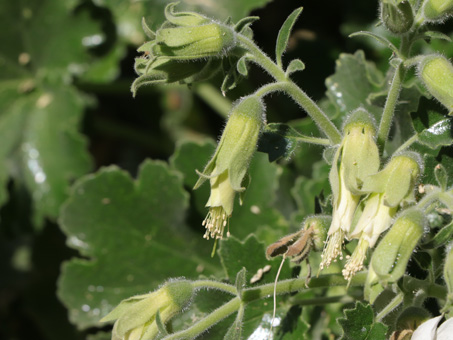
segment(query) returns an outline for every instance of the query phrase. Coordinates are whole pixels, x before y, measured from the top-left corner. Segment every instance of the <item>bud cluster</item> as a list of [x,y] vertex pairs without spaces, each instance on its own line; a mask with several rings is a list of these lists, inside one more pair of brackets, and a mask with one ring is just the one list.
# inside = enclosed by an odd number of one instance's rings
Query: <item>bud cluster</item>
[[[328,267],[339,256],[342,260],[342,248],[345,240],[359,239],[351,256],[348,256],[343,272],[345,279],[350,280],[356,272],[361,270],[369,248],[374,247],[380,235],[390,227],[395,216],[402,205],[416,201],[414,191],[417,179],[421,171],[421,160],[417,153],[410,152],[394,155],[380,171],[380,163],[379,152],[375,140],[376,131],[371,115],[361,108],[351,114],[344,127],[344,137],[336,153],[329,176],[333,193],[332,203],[333,207],[333,216],[322,258],[320,269]],[[406,247],[397,248],[401,269],[407,263],[406,259],[413,251],[412,243]],[[403,231],[393,231],[392,235],[404,235]],[[397,246],[398,240],[393,243],[387,242],[393,248]],[[380,251],[387,252],[384,242]],[[380,276],[387,278],[384,273],[378,272]],[[399,228],[397,223],[393,228]]]
[[177,3],[170,3],[165,10],[166,20],[156,32],[152,31],[143,20],[143,27],[145,32],[151,40],[142,45],[137,51],[145,53],[135,61],[135,70],[139,76],[132,85],[132,90],[135,95],[138,88],[144,85],[159,83],[172,83],[176,82],[191,83],[207,79],[216,73],[222,66],[222,57],[226,56],[231,49],[237,45],[236,33],[234,27],[217,22],[198,13],[192,12],[175,12],[174,9]]

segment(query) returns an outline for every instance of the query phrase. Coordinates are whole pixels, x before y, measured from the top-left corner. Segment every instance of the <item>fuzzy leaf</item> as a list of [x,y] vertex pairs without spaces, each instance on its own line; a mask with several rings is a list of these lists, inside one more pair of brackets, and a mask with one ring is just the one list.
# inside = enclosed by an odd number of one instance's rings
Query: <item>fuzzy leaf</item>
[[432,149],[436,149],[441,146],[448,146],[453,144],[453,138],[452,134],[453,128],[452,123],[453,119],[445,119],[437,122],[427,129],[421,132],[418,136],[418,142],[422,143]]
[[343,329],[343,334],[341,338],[343,340],[385,340],[386,336],[387,326],[374,321],[374,314],[371,305],[366,305],[360,302],[357,302],[354,309],[349,309],[344,311],[344,318],[337,320]]
[[101,169],[98,173],[83,178],[74,186],[72,194],[62,210],[61,226],[68,238],[68,245],[78,250],[84,258],[74,258],[63,265],[58,287],[58,295],[69,310],[69,319],[82,329],[100,324],[99,320],[122,300],[131,296],[150,292],[167,279],[176,275],[195,279],[201,271],[207,275],[217,272],[216,264],[217,260],[209,257],[211,245],[202,239],[200,234],[194,235],[184,224],[184,217],[188,204],[188,194],[183,190],[181,176],[177,172],[169,170],[167,165],[161,162],[146,161],[141,167],[137,180],[133,181],[128,174],[114,166]]
[[303,9],[302,7],[299,7],[290,14],[283,24],[280,30],[277,38],[276,47],[276,57],[277,65],[282,66],[282,56],[286,49],[291,32],[292,29]]

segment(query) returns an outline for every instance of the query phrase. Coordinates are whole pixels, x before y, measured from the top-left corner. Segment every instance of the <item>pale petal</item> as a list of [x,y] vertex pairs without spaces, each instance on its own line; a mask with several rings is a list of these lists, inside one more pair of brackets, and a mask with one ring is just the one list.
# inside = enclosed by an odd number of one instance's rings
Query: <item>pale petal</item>
[[451,340],[453,337],[453,318],[450,318],[441,324],[441,325],[438,329],[437,336],[437,340]]
[[439,323],[443,316],[441,314],[440,316],[427,320],[416,329],[413,334],[411,340],[436,340],[436,332],[438,323]]

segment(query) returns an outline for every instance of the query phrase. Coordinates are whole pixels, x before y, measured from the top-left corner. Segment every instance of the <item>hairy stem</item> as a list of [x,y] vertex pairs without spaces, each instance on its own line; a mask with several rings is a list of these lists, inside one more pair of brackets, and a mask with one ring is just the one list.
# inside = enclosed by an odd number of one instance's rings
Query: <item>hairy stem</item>
[[212,280],[199,280],[197,281],[193,281],[192,285],[195,289],[199,289],[203,288],[220,290],[231,294],[236,295],[237,293],[236,287],[232,285]]
[[395,296],[377,315],[376,317],[376,321],[380,321],[387,315],[402,303],[404,298],[404,294],[401,292]]
[[381,119],[377,136],[377,141],[381,154],[385,148],[385,144],[388,138],[393,119],[394,114],[395,110],[398,100],[402,85],[403,80],[406,72],[405,68],[401,61],[396,68],[384,108],[384,110]]
[[212,85],[208,83],[198,83],[194,88],[195,93],[202,99],[210,106],[221,116],[224,118],[227,118],[230,111],[232,105],[230,100],[222,96],[218,90]]
[[281,90],[289,94],[308,114],[315,122],[320,130],[328,137],[332,144],[339,144],[341,141],[341,134],[335,126],[327,116],[311,98],[287,77],[284,71],[277,65],[254,44],[253,41],[242,35],[238,35],[239,40],[243,47],[247,49],[255,58],[254,61],[258,64],[276,80],[280,84]]
[[221,320],[227,317],[238,310],[241,305],[241,300],[237,297],[231,300],[214,311],[190,327],[184,330],[166,336],[163,340],[191,339],[195,338]]

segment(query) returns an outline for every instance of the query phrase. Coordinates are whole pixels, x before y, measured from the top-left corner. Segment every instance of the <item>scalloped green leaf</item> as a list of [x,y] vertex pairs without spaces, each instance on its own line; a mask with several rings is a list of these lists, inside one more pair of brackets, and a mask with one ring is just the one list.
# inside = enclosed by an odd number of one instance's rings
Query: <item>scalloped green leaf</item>
[[326,95],[339,111],[344,114],[351,112],[357,108],[362,107],[366,109],[377,117],[381,113],[382,108],[376,106],[369,102],[368,98],[370,93],[382,91],[383,81],[383,76],[373,63],[366,61],[364,52],[359,50],[353,54],[341,54],[336,63],[335,73],[329,77],[325,81],[327,89]]
[[436,149],[442,146],[449,146],[453,144],[453,119],[445,119],[437,122],[427,129],[418,134],[418,142],[432,149]]
[[291,32],[292,29],[303,9],[302,7],[299,7],[290,14],[283,24],[279,31],[276,44],[276,61],[278,66],[282,67],[282,55],[286,50]]
[[385,340],[386,338],[387,326],[374,320],[374,313],[372,308],[370,305],[366,305],[358,301],[353,309],[348,309],[344,311],[344,318],[337,320],[343,329],[343,334],[341,338],[343,340]]
[[75,184],[71,195],[62,210],[60,224],[68,239],[68,245],[78,250],[84,258],[75,258],[65,263],[58,283],[58,295],[69,311],[69,319],[81,329],[100,325],[99,320],[123,299],[133,295],[151,291],[170,277],[181,276],[196,278],[201,273],[208,275],[218,272],[218,261],[209,257],[211,245],[185,226],[184,219],[188,205],[188,195],[183,189],[182,179],[179,173],[169,169],[165,163],[154,161],[147,161],[141,166],[137,180],[132,180],[128,174],[114,166],[102,169],[95,174],[84,177]]
[[[246,282],[249,286],[251,278],[257,273],[259,269],[263,269],[267,265],[271,265],[271,269],[267,272],[263,273],[261,278],[255,283],[258,284],[269,283],[274,282],[281,260],[281,258],[271,260],[267,260],[265,254],[266,245],[260,241],[253,235],[251,235],[241,242],[236,237],[230,237],[221,241],[218,252],[221,259],[221,263],[230,282],[235,282],[237,274],[244,268],[246,268]],[[282,269],[280,276],[280,281],[291,277],[288,260]]]

